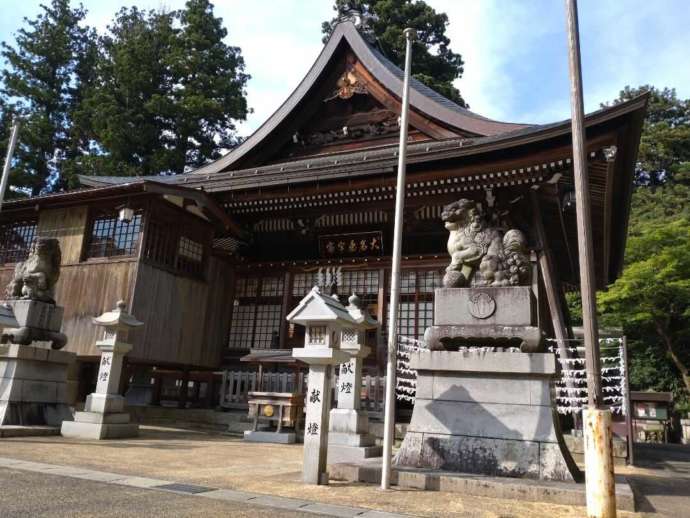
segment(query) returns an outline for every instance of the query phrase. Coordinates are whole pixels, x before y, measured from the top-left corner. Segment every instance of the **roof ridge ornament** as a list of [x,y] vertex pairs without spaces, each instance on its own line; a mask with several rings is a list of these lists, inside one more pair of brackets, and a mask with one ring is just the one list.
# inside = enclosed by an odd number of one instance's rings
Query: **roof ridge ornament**
[[375,44],[377,39],[370,23],[378,21],[378,16],[362,7],[361,2],[355,1],[341,3],[338,7],[338,13],[337,23],[351,22],[364,38],[370,43]]

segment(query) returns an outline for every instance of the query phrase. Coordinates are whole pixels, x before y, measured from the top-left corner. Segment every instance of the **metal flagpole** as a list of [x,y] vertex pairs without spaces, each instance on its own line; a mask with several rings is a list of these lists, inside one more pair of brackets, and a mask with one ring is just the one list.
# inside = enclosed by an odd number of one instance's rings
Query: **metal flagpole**
[[416,33],[414,29],[408,28],[403,31],[406,39],[406,52],[400,126],[400,135],[398,157],[398,169],[396,193],[394,237],[391,272],[391,285],[388,326],[388,355],[386,375],[383,451],[381,489],[389,489],[390,485],[392,447],[394,439],[395,417],[395,395],[397,351],[397,333],[399,297],[403,211],[405,196],[406,162],[408,127],[409,92],[412,46]]
[[2,209],[5,193],[9,179],[9,176],[11,168],[11,162],[15,146],[17,141],[20,124],[18,120],[15,119],[12,130],[4,166],[2,177],[0,181],[0,210]]
[[577,0],[565,0],[569,54],[570,93],[572,118],[573,172],[576,201],[576,215],[578,235],[578,250],[587,379],[588,407],[583,410],[587,513],[589,517],[607,518],[616,516],[615,489],[611,443],[611,412],[601,408],[603,402],[600,375],[600,357],[596,308],[594,266],[590,201],[583,99],[577,4]]

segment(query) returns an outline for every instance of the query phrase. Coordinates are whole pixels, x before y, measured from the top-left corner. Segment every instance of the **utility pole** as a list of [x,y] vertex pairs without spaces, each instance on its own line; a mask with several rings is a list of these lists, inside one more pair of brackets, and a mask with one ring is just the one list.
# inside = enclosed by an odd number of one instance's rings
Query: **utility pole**
[[573,175],[576,199],[576,215],[578,235],[578,250],[587,377],[588,407],[583,410],[587,513],[588,517],[609,518],[616,516],[615,491],[611,437],[611,412],[603,408],[600,372],[600,357],[595,293],[596,283],[594,268],[590,199],[584,121],[584,110],[577,5],[577,0],[565,0],[569,57],[570,93],[572,121],[573,161]]
[[400,289],[400,276],[403,212],[405,197],[407,141],[408,131],[409,89],[412,47],[412,42],[416,35],[413,28],[405,28],[404,33],[406,40],[406,52],[401,112],[395,211],[394,237],[391,276],[391,287],[389,308],[386,381],[382,470],[381,489],[389,489],[390,485],[392,447],[394,440],[395,418],[395,396],[397,357],[398,313]]
[[4,165],[2,177],[0,180],[0,211],[2,206],[9,179],[9,176],[11,168],[11,163],[18,136],[20,125],[18,119],[15,119],[13,125],[6,157]]

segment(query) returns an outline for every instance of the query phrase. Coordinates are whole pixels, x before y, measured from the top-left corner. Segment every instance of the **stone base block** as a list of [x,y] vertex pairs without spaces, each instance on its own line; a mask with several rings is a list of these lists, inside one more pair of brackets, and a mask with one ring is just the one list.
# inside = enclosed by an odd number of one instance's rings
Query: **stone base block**
[[56,426],[11,426],[0,426],[0,438],[21,437],[60,436],[60,427]]
[[117,395],[93,393],[89,395],[88,394],[84,408],[85,412],[92,412],[104,414],[109,413],[120,413],[124,411],[125,399],[121,396]]
[[72,421],[66,421],[62,423],[61,432],[62,436],[68,438],[91,439],[97,440],[136,437],[139,435],[139,428],[138,424],[116,424],[96,423]]
[[63,419],[72,420],[72,415],[67,403],[69,399],[67,377],[68,369],[77,356],[73,353],[17,344],[0,344],[0,425],[37,425],[60,426]]
[[375,443],[375,437],[370,434],[356,434],[336,432],[329,432],[329,445],[337,445],[357,447],[368,446],[373,446]]
[[[564,505],[586,506],[585,484],[551,481],[492,477],[436,471],[394,468],[391,473],[391,484],[409,488],[452,492],[468,496],[473,496]],[[379,484],[381,479],[381,458],[355,462],[329,464],[328,468],[331,479],[374,484]],[[635,497],[631,487],[623,477],[616,477],[616,505],[618,510],[634,512],[636,508]]]
[[244,440],[250,442],[268,443],[287,444],[293,444],[297,442],[297,435],[293,432],[282,432],[278,433],[276,432],[254,431],[249,430],[244,432]]
[[360,410],[335,408],[330,411],[329,424],[329,432],[357,434],[368,433],[369,422],[367,413]]
[[329,443],[328,448],[328,463],[355,462],[382,456],[382,446],[377,446],[373,445],[369,446],[348,446]]
[[550,386],[555,370],[554,354],[468,351],[460,352],[432,351],[411,354],[410,366],[418,371],[416,399],[411,421],[394,463],[399,467],[450,471],[486,475],[562,481],[573,481],[581,475],[563,441],[552,406]]
[[82,422],[100,424],[126,424],[130,423],[130,413],[117,413],[103,414],[95,412],[75,412],[74,420],[78,422]]

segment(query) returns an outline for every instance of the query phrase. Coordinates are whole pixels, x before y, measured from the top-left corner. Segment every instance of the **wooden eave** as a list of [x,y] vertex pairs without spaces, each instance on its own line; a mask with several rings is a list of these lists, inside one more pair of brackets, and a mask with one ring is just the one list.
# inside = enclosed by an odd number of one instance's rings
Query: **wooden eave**
[[124,197],[151,194],[163,196],[172,196],[191,201],[212,221],[220,223],[224,229],[238,236],[243,235],[243,231],[222,207],[209,195],[203,191],[175,185],[165,184],[150,180],[130,178],[130,182],[104,185],[64,192],[54,193],[34,197],[11,200],[3,204],[3,216],[6,212],[13,213],[19,212],[38,211],[45,208],[59,208],[97,201],[120,199]]

